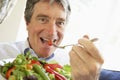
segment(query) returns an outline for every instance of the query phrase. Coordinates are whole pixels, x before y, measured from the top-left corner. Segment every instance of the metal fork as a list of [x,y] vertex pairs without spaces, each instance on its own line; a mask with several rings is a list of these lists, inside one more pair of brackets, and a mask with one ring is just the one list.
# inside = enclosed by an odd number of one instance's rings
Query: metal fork
[[[69,46],[79,45],[81,44],[70,44],[61,46],[54,44],[52,44],[54,47],[64,49]],[[91,39],[91,42],[94,42],[98,40],[98,38],[95,38]]]

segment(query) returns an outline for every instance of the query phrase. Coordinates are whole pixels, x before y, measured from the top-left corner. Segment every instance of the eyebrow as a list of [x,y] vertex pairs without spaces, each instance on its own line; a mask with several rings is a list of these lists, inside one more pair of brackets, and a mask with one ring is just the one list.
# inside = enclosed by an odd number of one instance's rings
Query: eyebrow
[[[40,14],[35,17],[37,18],[42,17],[51,18],[49,16],[42,14]],[[59,17],[58,19],[57,17],[57,20],[66,21],[64,18]]]
[[66,20],[62,18],[58,18],[58,20],[62,21],[66,21]]
[[42,14],[40,14],[36,16],[37,18],[40,17],[48,17],[49,19],[49,16]]

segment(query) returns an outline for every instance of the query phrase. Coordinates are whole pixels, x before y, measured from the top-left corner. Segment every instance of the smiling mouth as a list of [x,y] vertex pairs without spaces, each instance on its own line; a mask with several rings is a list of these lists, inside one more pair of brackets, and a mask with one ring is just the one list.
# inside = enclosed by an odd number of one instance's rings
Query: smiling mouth
[[41,42],[43,43],[48,42],[47,39],[40,37]]
[[47,43],[49,46],[49,42],[51,42],[52,45],[52,43],[56,44],[57,40],[58,39],[49,39],[41,37],[40,38],[41,42],[43,43]]

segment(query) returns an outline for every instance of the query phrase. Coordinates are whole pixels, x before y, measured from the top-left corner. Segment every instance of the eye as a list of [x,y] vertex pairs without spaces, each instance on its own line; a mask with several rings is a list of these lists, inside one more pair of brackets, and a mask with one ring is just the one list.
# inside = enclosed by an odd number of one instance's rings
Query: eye
[[38,19],[40,23],[44,24],[48,22],[50,20],[46,17],[39,17]]
[[55,23],[60,27],[64,27],[65,23],[65,21],[60,20]]

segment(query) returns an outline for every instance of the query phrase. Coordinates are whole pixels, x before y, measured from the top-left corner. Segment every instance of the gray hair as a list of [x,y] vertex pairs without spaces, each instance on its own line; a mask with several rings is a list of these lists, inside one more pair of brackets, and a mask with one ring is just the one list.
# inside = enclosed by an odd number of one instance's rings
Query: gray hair
[[35,4],[39,2],[40,1],[49,1],[51,5],[53,2],[57,2],[60,6],[62,6],[67,13],[67,18],[66,18],[68,21],[68,18],[71,12],[70,4],[69,4],[68,0],[27,0],[26,4],[25,13],[24,11],[25,17],[25,19],[27,23],[29,23],[31,19],[33,12],[33,11]]

